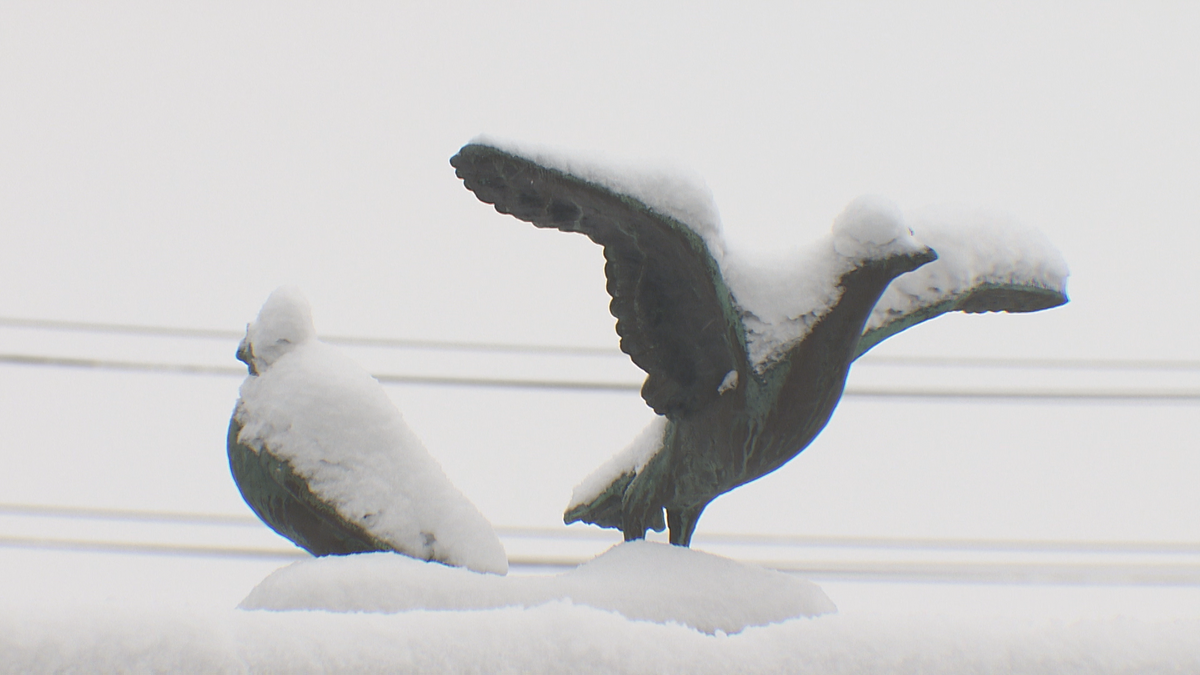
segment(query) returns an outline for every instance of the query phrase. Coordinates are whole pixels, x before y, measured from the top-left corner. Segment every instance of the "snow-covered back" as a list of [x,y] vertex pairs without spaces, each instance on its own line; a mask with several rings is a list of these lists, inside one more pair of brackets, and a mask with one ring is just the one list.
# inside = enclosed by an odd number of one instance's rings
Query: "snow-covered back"
[[568,511],[578,506],[592,501],[621,476],[627,474],[636,475],[645,465],[662,447],[668,420],[663,416],[656,416],[644,430],[623,450],[616,454],[586,477],[581,483],[574,488]]
[[784,573],[689,549],[658,543],[641,541],[619,544],[589,562],[563,574],[548,576],[500,577],[416,561],[389,554],[367,554],[300,561],[273,573],[257,586],[241,604],[242,609],[358,611],[392,613],[419,610],[480,610],[516,606],[531,607],[561,600],[618,613],[632,620],[682,624],[706,633],[738,633],[744,628],[837,611],[834,605],[818,586]]
[[246,333],[257,373],[244,380],[235,414],[243,428],[237,440],[258,452],[266,451],[287,462],[306,480],[312,492],[343,516],[407,555],[499,574],[507,572],[507,557],[492,527],[471,502],[451,484],[443,470],[405,423],[379,382],[335,348],[316,339],[309,307],[299,290],[285,287],[272,294]]
[[1001,214],[955,207],[928,207],[914,212],[909,220],[917,239],[935,250],[939,256],[938,260],[894,280],[876,306],[866,327],[869,331],[920,307],[932,305],[951,298],[979,284],[992,283],[1019,283],[1064,292],[1069,271],[1066,261],[1056,247],[1039,231]]
[[834,220],[832,231],[835,252],[843,257],[852,260],[874,259],[895,254],[918,253],[923,247],[913,239],[911,230],[904,225],[904,218],[897,206],[889,200],[873,195],[865,195],[854,199]]
[[815,324],[835,305],[841,294],[838,282],[842,276],[865,261],[893,255],[918,252],[924,248],[912,235],[897,207],[881,197],[862,196],[852,201],[834,221],[831,233],[792,254],[769,259],[759,256],[752,258],[729,252],[722,267],[723,275],[735,298],[746,330],[748,359],[757,371],[763,371],[806,336]]
[[282,356],[301,344],[315,338],[315,330],[310,305],[297,287],[284,286],[272,293],[264,304],[255,322],[249,324],[240,348],[252,347],[249,351],[254,372],[263,373]]

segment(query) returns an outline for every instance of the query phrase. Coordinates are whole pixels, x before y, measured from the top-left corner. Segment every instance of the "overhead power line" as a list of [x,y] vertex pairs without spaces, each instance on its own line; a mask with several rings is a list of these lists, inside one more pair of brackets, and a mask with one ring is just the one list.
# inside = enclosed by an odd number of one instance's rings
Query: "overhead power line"
[[865,356],[862,362],[878,365],[931,367],[1008,368],[1030,369],[1105,370],[1131,371],[1140,370],[1200,371],[1200,361],[1156,359],[1067,359],[1063,358],[995,357],[905,356],[873,356]]
[[220,514],[171,511],[159,511],[140,509],[125,509],[85,506],[47,505],[8,503],[0,503],[0,515],[96,520],[144,522],[159,522],[188,525],[231,526],[250,526],[261,527],[262,523],[258,519],[248,515]]
[[270,548],[232,547],[202,545],[170,544],[150,542],[130,542],[34,537],[14,537],[0,535],[0,547],[86,552],[114,553],[231,558],[269,558],[291,559],[310,558],[310,555],[298,549],[294,550]]
[[[1102,585],[1194,585],[1200,582],[1200,564],[1188,562],[1135,562],[1113,561],[1079,562],[910,561],[808,560],[777,560],[756,562],[761,566],[820,580],[913,582],[1073,584]],[[310,555],[298,549],[241,547],[29,537],[0,536],[0,547],[75,552],[241,559],[266,559],[291,560],[310,559]],[[510,567],[543,568],[575,568],[593,558],[582,556],[518,555],[508,557]]]
[[[1164,359],[1118,359],[916,356],[891,356],[867,355],[861,363],[894,366],[1051,369],[1090,370],[1145,370],[1200,371],[1200,360]],[[605,347],[503,343],[327,335],[320,338],[328,343],[382,348],[572,356],[625,357],[624,353],[616,349]],[[244,335],[244,331],[142,325],[134,324],[0,317],[0,327],[91,333],[107,333],[148,336],[239,341]]]
[[0,326],[7,327],[91,333],[110,333],[155,336],[228,340],[241,338],[243,334],[236,331],[229,330],[155,326],[115,323],[94,322],[6,317],[0,317]]
[[[0,354],[0,362],[20,365],[176,374],[233,376],[246,377],[247,371],[244,367],[142,362],[116,360],[42,356],[18,354]],[[549,380],[384,374],[372,374],[381,384],[403,384],[453,386],[492,388],[510,388],[621,392],[640,391],[640,383],[601,382],[595,381],[563,381]]]
[[[891,537],[702,532],[696,535],[695,543],[773,547],[992,552],[1035,554],[1093,554],[1200,555],[1200,541],[1133,541],[998,539],[933,537]],[[186,525],[265,528],[264,524],[254,516],[246,515],[108,508],[104,507],[0,503],[0,516],[17,516],[79,520],[168,523]],[[496,533],[505,538],[530,539],[611,541],[620,537],[619,532],[610,529],[562,527],[495,526]]]
[[953,400],[996,401],[1080,401],[1122,403],[1127,402],[1149,402],[1172,403],[1200,402],[1200,391],[1185,390],[1012,390],[926,389],[872,388],[847,387],[843,396],[853,398],[895,399]]
[[[320,339],[326,343],[398,349],[514,353],[548,355],[587,356],[625,356],[620,350],[604,347],[522,344],[351,336],[323,335]],[[10,327],[90,333],[108,333],[146,336],[240,341],[244,336],[244,331],[154,326],[113,323],[101,323],[0,317],[0,327]]]
[[1022,539],[990,539],[934,537],[879,537],[832,535],[806,535],[751,533],[702,533],[695,534],[694,541],[700,543],[811,548],[862,549],[895,549],[899,550],[1030,553],[1091,554],[1200,555],[1200,542],[1074,540],[1070,541]]
[[[883,388],[849,387],[844,392],[844,397],[900,400],[908,399],[977,401],[1059,401],[1184,403],[1200,402],[1200,390],[984,390],[917,388]],[[596,392],[639,392],[642,383],[571,380],[553,380],[388,374],[373,374],[381,384],[417,385]],[[0,354],[0,362],[17,365],[193,375],[246,376],[245,368],[191,364],[161,363],[12,354]]]
[[246,369],[229,366],[215,366],[196,364],[186,364],[143,362],[103,359],[46,356],[22,354],[0,354],[0,363],[31,366],[106,370],[141,372],[191,374],[200,375],[246,375]]

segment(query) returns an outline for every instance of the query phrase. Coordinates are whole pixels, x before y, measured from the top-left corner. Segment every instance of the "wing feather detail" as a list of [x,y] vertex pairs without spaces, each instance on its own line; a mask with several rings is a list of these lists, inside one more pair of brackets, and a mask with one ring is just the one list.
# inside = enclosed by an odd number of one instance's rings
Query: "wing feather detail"
[[702,409],[720,395],[719,388],[730,372],[746,370],[745,339],[730,292],[704,239],[686,224],[658,212],[636,198],[488,145],[468,144],[450,161],[460,179],[481,201],[494,205],[496,210],[541,227],[581,233],[603,247],[611,314],[616,318],[621,348],[648,376],[641,392],[646,403],[661,415],[684,417]]

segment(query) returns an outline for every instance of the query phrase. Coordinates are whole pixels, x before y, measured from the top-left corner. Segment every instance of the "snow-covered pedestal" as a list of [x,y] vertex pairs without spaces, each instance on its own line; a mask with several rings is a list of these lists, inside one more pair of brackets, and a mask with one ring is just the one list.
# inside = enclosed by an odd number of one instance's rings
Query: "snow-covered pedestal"
[[619,544],[595,559],[568,572],[553,576],[499,577],[383,553],[321,558],[297,562],[272,574],[254,589],[240,606],[246,609],[397,613],[417,610],[456,611],[536,606],[560,601],[615,612],[631,620],[681,624],[708,634],[741,632],[744,628],[834,612],[835,606],[818,586],[780,572],[681,547],[640,541]]

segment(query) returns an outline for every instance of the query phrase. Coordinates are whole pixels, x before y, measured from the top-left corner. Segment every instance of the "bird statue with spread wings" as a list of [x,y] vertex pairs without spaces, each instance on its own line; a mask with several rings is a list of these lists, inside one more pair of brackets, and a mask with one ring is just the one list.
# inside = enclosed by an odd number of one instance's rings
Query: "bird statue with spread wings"
[[1060,254],[1037,233],[1010,224],[958,229],[933,220],[914,234],[894,206],[877,198],[858,198],[834,221],[833,232],[785,269],[758,269],[727,253],[708,191],[664,175],[614,172],[561,157],[481,140],[465,146],[449,161],[468,190],[500,212],[542,227],[581,233],[603,247],[608,291],[622,350],[648,375],[640,394],[659,417],[626,451],[617,455],[577,487],[563,520],[621,529],[626,540],[642,539],[648,529],[669,529],[670,543],[688,546],[704,508],[717,496],[772,472],[804,450],[824,428],[841,398],[851,363],[882,340],[909,327],[948,312],[1032,312],[1064,304],[1067,270]]

